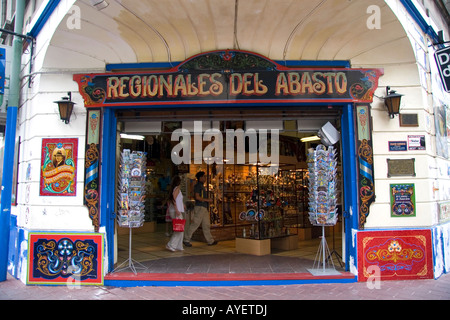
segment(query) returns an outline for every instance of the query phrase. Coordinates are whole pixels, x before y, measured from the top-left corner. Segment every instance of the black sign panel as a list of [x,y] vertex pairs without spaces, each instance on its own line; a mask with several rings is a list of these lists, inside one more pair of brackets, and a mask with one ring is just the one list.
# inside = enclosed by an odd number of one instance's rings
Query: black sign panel
[[448,47],[443,49],[439,50],[435,53],[435,57],[440,74],[443,85],[446,92],[450,92],[450,47]]
[[380,77],[384,72],[379,69],[317,69],[305,68],[301,69],[287,68],[256,54],[239,51],[215,51],[196,56],[167,71],[149,72],[139,72],[134,74],[120,73],[86,74],[74,75],[74,80],[78,82],[80,91],[84,98],[86,107],[119,105],[128,106],[156,104],[205,103],[227,103],[231,101],[252,102],[272,102],[277,101],[298,102],[371,102]]

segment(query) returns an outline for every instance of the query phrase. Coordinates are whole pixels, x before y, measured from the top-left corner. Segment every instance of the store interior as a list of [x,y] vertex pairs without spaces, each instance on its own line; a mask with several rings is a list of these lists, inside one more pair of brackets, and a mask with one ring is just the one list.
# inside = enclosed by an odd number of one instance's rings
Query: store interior
[[[181,112],[152,111],[144,112],[118,112],[117,143],[117,193],[116,210],[119,214],[116,226],[117,265],[131,256],[135,260],[146,264],[149,272],[302,272],[314,259],[321,241],[322,228],[313,225],[308,215],[309,190],[308,151],[323,143],[320,137],[320,128],[329,123],[339,131],[340,127],[338,110],[330,109],[319,112],[291,111],[264,111],[248,113],[241,110],[230,110],[217,113],[201,111]],[[167,190],[172,178],[177,174],[181,179],[181,188],[186,206],[186,229],[194,207],[193,187],[196,181],[195,174],[203,170],[207,176],[206,186],[209,198],[214,199],[209,209],[212,235],[220,243],[209,247],[205,242],[201,227],[195,232],[192,241],[193,246],[173,253],[165,248],[172,231],[171,223],[166,221],[166,208]],[[139,153],[139,168],[142,172],[140,201],[141,220],[130,221],[129,210],[124,218],[120,213],[123,205],[122,160],[124,153],[129,157],[128,153]],[[336,268],[343,269],[342,246],[343,231],[341,218],[342,188],[342,164],[340,152],[340,140],[333,145],[336,155],[337,223],[325,228],[328,245]],[[265,240],[270,240],[268,249],[258,245]],[[254,240],[251,245],[241,244],[243,240]],[[235,133],[232,143],[228,134]],[[274,156],[271,150],[278,150],[278,155]],[[181,132],[185,136],[177,135],[173,132]],[[269,134],[263,136],[265,128]],[[244,136],[236,135],[242,132]]]

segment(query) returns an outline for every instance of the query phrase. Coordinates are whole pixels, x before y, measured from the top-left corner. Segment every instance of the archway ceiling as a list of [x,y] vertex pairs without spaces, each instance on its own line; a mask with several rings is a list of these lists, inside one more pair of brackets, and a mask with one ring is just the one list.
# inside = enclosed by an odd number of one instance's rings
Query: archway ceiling
[[[349,60],[355,65],[371,63],[395,64],[414,61],[410,44],[404,30],[391,10],[383,0],[171,0],[106,0],[110,5],[101,11],[92,6],[90,0],[79,0],[74,3],[80,8],[81,27],[73,29],[70,25],[71,12],[67,13],[51,40],[44,67],[75,67],[82,58],[88,66],[101,67],[109,63],[173,62],[180,61],[202,52],[221,49],[238,49],[256,52],[274,60]],[[366,23],[370,15],[366,12],[370,5],[377,5],[381,10],[381,29],[369,30]]]

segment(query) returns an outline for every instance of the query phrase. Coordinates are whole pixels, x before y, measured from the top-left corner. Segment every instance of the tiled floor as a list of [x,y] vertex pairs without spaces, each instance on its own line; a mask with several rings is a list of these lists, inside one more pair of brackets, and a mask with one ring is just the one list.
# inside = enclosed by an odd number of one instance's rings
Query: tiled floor
[[[321,239],[315,239],[304,241],[299,241],[299,249],[286,251],[272,249],[272,255],[261,256],[249,255],[235,252],[235,240],[220,241],[218,245],[209,246],[205,243],[194,241],[192,247],[185,247],[184,251],[173,252],[166,250],[165,246],[169,239],[162,230],[157,232],[150,233],[132,234],[132,259],[141,263],[147,268],[138,272],[161,273],[303,273],[312,268]],[[119,245],[118,260],[116,267],[129,258],[129,235],[119,236]],[[341,237],[335,237],[335,249],[341,256]],[[334,264],[337,271],[344,271],[335,255],[333,255]],[[332,237],[327,237],[328,246],[333,249]]]

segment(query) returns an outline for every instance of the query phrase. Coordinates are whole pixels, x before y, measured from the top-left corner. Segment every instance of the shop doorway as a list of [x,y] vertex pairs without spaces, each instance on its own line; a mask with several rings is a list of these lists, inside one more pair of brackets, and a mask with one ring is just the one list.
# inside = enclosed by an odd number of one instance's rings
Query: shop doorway
[[[119,218],[116,224],[115,262],[119,264],[129,257],[129,231],[126,219],[120,220],[121,193],[120,189],[121,155],[125,152],[145,153],[145,198],[142,203],[143,219],[133,230],[132,255],[134,259],[145,264],[150,272],[240,272],[261,272],[270,270],[277,272],[299,272],[303,268],[310,267],[319,246],[321,229],[312,225],[308,215],[308,170],[307,157],[308,149],[317,147],[321,142],[317,135],[320,128],[328,122],[341,132],[341,108],[328,106],[323,108],[293,108],[286,111],[276,107],[245,110],[234,108],[207,111],[203,109],[175,110],[163,110],[117,111],[116,178],[116,208]],[[209,209],[212,236],[220,243],[215,246],[207,246],[200,226],[193,236],[193,246],[177,252],[169,252],[165,247],[171,232],[171,225],[166,220],[167,187],[175,175],[180,176],[182,189],[187,210],[187,229],[192,214],[195,174],[203,170],[207,176],[206,187],[213,202]],[[342,255],[345,235],[342,220],[344,190],[342,173],[343,161],[341,144],[339,140],[334,146],[337,155],[338,223],[333,227],[327,227],[327,239],[337,268],[343,268]],[[261,248],[238,248],[239,239],[270,240],[270,247],[261,252]],[[260,140],[267,138],[266,158],[273,160],[269,163],[261,161],[261,154],[253,158],[255,142],[260,147]],[[277,156],[272,153],[272,139],[276,132],[278,141]],[[235,133],[232,148],[226,148],[231,144],[227,139],[230,132]],[[244,144],[239,146],[237,133],[244,133]],[[222,153],[215,144],[219,133]],[[259,136],[260,130],[267,130],[268,136]],[[182,144],[183,140],[189,140],[189,148]],[[247,262],[251,260],[256,266],[251,268]],[[182,133],[189,134],[180,139]]]

